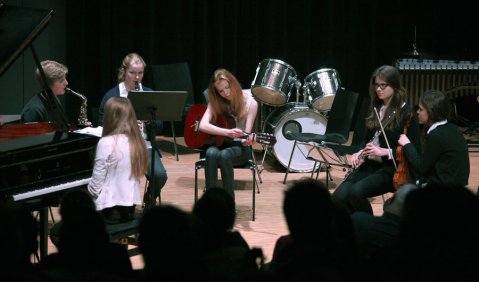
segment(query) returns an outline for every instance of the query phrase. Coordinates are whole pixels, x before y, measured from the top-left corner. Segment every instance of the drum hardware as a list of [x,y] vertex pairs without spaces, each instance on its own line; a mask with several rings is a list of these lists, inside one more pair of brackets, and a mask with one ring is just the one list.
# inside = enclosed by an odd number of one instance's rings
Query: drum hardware
[[[299,103],[299,97],[300,95],[299,90],[301,87],[301,83],[299,79],[298,78],[295,82],[296,94],[296,103],[300,104]],[[304,92],[303,93],[304,95]]]

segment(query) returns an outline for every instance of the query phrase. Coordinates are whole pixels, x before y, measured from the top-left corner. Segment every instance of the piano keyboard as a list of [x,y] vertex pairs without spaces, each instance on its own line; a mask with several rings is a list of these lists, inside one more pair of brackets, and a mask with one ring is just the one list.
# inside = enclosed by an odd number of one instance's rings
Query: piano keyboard
[[80,179],[73,181],[64,183],[57,185],[50,186],[37,189],[22,193],[12,195],[13,199],[15,202],[40,196],[68,189],[77,187],[88,184],[90,182],[91,178],[92,177],[88,177],[86,178]]

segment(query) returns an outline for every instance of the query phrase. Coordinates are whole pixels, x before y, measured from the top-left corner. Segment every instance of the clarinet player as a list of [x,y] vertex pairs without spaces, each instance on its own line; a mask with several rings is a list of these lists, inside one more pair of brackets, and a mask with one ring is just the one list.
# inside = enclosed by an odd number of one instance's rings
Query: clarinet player
[[[152,89],[142,84],[142,82],[146,66],[146,63],[140,55],[136,53],[128,53],[123,59],[118,71],[118,75],[117,79],[118,83],[105,94],[101,102],[99,109],[99,114],[98,125],[103,127],[103,116],[106,103],[111,97],[121,97],[128,98],[128,93],[131,91],[151,91]],[[148,170],[147,177],[149,180],[150,185],[148,187],[144,200],[145,204],[152,203],[161,204],[161,190],[167,182],[167,173],[161,159],[161,155],[158,149],[154,151],[154,172],[151,172],[151,155],[151,146],[148,147]],[[159,134],[162,130],[162,121],[157,120],[152,126],[155,126],[155,131]],[[148,139],[148,136],[143,131],[143,138]],[[139,122],[140,127],[143,129],[143,122]],[[151,184],[153,181],[155,185],[153,188]],[[155,177],[154,182],[151,177]],[[152,141],[156,140],[148,140]]]
[[[367,131],[362,150],[351,155],[351,164],[354,170],[338,187],[332,195],[334,201],[342,205],[351,213],[361,211],[374,214],[368,198],[395,191],[393,183],[393,177],[396,169],[394,160],[399,137],[403,132],[407,117],[413,110],[406,102],[407,91],[401,84],[399,71],[393,66],[385,65],[376,69],[372,74],[370,79],[369,92],[371,100],[369,115],[365,120]],[[417,118],[415,115],[408,130],[408,136],[414,146],[419,149],[420,132]],[[380,124],[376,115],[377,111],[382,124]],[[380,131],[383,124],[385,133]]]

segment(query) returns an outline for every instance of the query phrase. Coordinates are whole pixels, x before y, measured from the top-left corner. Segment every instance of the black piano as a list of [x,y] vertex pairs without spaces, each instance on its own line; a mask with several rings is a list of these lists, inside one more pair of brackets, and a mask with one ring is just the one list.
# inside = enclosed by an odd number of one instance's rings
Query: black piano
[[[47,88],[51,108],[57,120],[47,123],[17,124],[7,124],[0,126],[0,200],[15,205],[21,206],[39,212],[40,236],[40,257],[44,258],[47,254],[48,249],[48,207],[58,205],[62,194],[69,189],[78,188],[85,188],[91,177],[93,168],[94,154],[99,137],[75,133],[74,126],[67,124],[63,113],[59,111],[59,105],[54,103],[53,93]],[[32,43],[37,36],[47,25],[53,15],[52,10],[30,9],[17,7],[0,4],[0,29],[2,34],[0,38],[0,77],[26,48],[31,49],[35,62],[46,82],[45,75]]]

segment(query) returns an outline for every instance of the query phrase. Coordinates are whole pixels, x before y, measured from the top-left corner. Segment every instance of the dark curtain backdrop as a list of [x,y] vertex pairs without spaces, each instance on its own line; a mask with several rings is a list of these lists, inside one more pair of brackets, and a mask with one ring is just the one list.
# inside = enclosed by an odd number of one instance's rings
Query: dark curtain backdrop
[[[384,1],[322,0],[157,0],[91,1],[77,0],[66,3],[67,63],[70,69],[69,78],[70,84],[84,91],[92,107],[98,107],[104,93],[116,83],[117,70],[124,56],[130,52],[137,52],[142,55],[148,65],[171,63],[184,61],[189,64],[196,100],[200,101],[201,92],[206,88],[210,75],[216,68],[225,67],[236,75],[245,88],[250,88],[257,67],[260,61],[267,58],[279,59],[294,67],[301,82],[308,74],[322,68],[335,68],[339,74],[343,88],[366,95],[370,73],[381,64],[392,64],[395,58],[399,58],[412,51],[416,31],[417,48],[422,57],[474,60],[478,60],[477,29],[478,25],[474,19],[474,9],[457,1],[441,4],[431,1],[394,0]],[[145,84],[152,85],[147,69]]]

